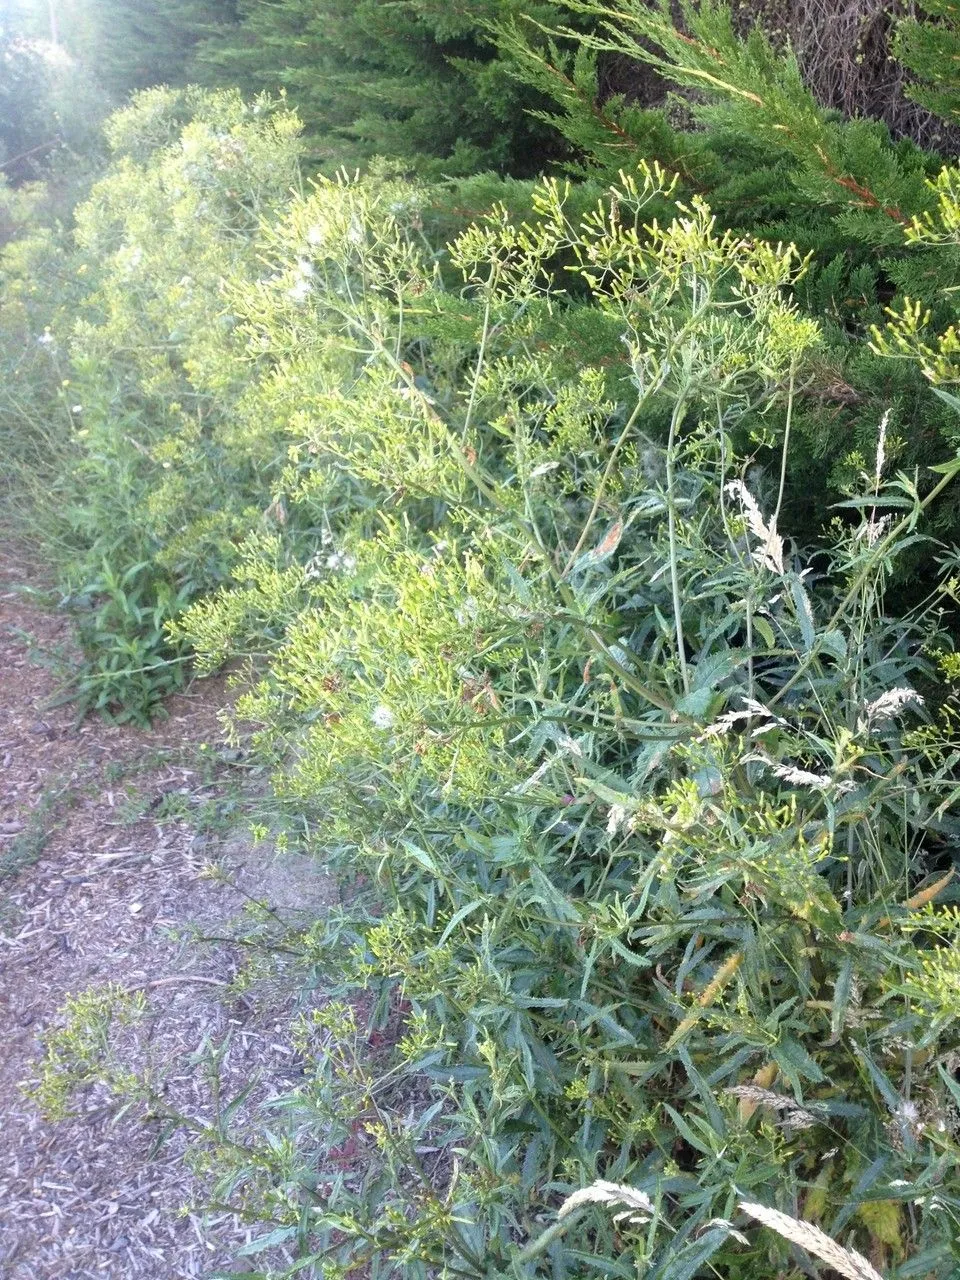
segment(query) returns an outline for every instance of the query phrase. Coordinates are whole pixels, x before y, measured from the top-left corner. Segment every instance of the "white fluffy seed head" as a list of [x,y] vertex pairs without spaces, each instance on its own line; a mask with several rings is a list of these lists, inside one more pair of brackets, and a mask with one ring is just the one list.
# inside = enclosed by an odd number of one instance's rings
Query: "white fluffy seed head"
[[864,708],[864,718],[868,724],[876,721],[894,718],[905,708],[912,705],[919,707],[923,705],[924,700],[922,696],[915,691],[907,687],[898,687],[886,691]]
[[885,1280],[863,1256],[853,1250],[844,1248],[813,1224],[795,1218],[768,1207],[748,1202],[740,1202],[739,1209],[789,1241],[805,1249],[848,1280]]
[[780,574],[784,573],[784,551],[783,542],[778,534],[773,519],[769,524],[765,521],[754,497],[741,481],[731,481],[725,487],[726,492],[740,501],[746,523],[759,545],[752,553],[752,557],[759,566]]
[[564,1201],[558,1212],[558,1218],[562,1219],[586,1204],[601,1204],[611,1206],[623,1206],[630,1210],[632,1215],[638,1213],[651,1218],[655,1211],[653,1203],[645,1193],[627,1185],[598,1180],[592,1184],[575,1192]]
[[381,704],[375,708],[371,716],[371,721],[376,728],[383,730],[387,730],[393,726],[395,718],[393,712],[385,705]]

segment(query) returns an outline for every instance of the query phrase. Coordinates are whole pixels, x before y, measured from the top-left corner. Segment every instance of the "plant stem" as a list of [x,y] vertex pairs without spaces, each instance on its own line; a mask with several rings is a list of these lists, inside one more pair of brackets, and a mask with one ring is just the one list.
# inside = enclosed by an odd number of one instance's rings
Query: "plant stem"
[[667,503],[671,591],[678,661],[684,695],[690,692],[689,674],[686,661],[681,602],[680,598],[678,565],[679,553],[677,533],[675,481],[676,436],[686,405],[684,397],[678,396],[672,411],[667,447],[666,462]]
[[781,460],[778,495],[772,521],[772,532],[777,533],[779,526],[779,520],[784,499],[791,430],[795,388],[796,362],[791,361],[788,383],[788,391]]

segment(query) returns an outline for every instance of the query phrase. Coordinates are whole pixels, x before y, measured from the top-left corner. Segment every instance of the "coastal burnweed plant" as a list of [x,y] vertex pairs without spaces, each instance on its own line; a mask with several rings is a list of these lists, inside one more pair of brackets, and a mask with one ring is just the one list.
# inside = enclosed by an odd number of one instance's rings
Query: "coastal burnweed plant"
[[[266,1225],[247,1253],[286,1249],[289,1261],[260,1275],[482,1277],[602,1274],[660,1280],[800,1280],[815,1258],[860,1259],[888,1280],[955,1275],[958,1258],[955,901],[953,862],[958,666],[942,613],[959,592],[954,552],[914,613],[888,617],[884,590],[960,466],[891,474],[896,410],[872,423],[874,448],[826,530],[790,528],[785,495],[798,392],[821,353],[821,330],[792,300],[808,264],[792,246],[727,232],[658,165],[638,165],[588,209],[558,181],[531,189],[525,219],[495,204],[445,247],[428,234],[436,192],[387,176],[329,181],[290,195],[294,125],[217,97],[184,129],[181,101],[147,94],[113,126],[125,155],[77,220],[83,253],[103,264],[71,342],[72,376],[86,380],[80,476],[105,505],[88,511],[91,550],[109,525],[116,550],[84,605],[108,632],[133,596],[139,628],[161,626],[142,578],[175,585],[163,642],[207,669],[238,664],[234,730],[273,767],[279,821],[344,878],[346,905],[308,927],[249,931],[336,999],[296,1026],[304,1076],[246,1137],[231,1120],[198,1128],[194,1158],[211,1176],[211,1203]],[[73,1079],[55,1054],[48,1074],[54,1094]]]
[[226,285],[260,273],[256,238],[262,221],[277,215],[298,179],[299,123],[294,113],[264,98],[248,105],[235,93],[151,90],[111,117],[105,132],[112,162],[75,212],[72,232],[41,229],[7,246],[2,257],[4,336],[1,356],[10,375],[0,402],[0,422],[11,505],[57,567],[65,605],[75,617],[85,664],[66,689],[82,713],[93,708],[117,719],[148,720],[183,675],[183,659],[164,634],[164,625],[187,601],[224,580],[275,458],[274,448],[232,450],[221,434],[241,390],[230,362],[232,318],[223,298]]
[[[364,1033],[337,1017],[305,1032],[306,1080],[281,1106],[305,1158],[306,1199],[294,1213],[263,1215],[300,1250],[296,1268],[325,1276],[371,1260],[384,1275],[579,1275],[587,1264],[619,1276],[800,1276],[785,1240],[756,1227],[763,1211],[889,1277],[955,1272],[957,1115],[949,898],[956,739],[948,640],[938,619],[951,574],[913,616],[885,617],[884,584],[960,466],[950,460],[929,482],[887,469],[888,418],[877,424],[876,455],[810,560],[803,532],[780,527],[794,388],[817,351],[818,331],[788,300],[802,263],[792,251],[719,232],[703,203],[672,207],[672,179],[651,167],[623,179],[594,212],[571,221],[562,184],[543,184],[524,225],[497,208],[438,256],[422,241],[420,197],[400,184],[323,182],[275,229],[270,280],[240,289],[232,302],[250,359],[270,369],[247,387],[242,413],[289,427],[288,467],[272,496],[279,528],[247,540],[239,585],[193,606],[177,631],[209,666],[246,651],[253,681],[237,703],[237,724],[274,763],[277,791],[317,852],[354,882],[352,950],[336,929],[286,939],[310,966],[375,993],[375,1019],[403,1018],[389,1063],[364,1063]],[[555,1206],[596,1182],[633,1187],[655,1210],[615,1219],[588,1196],[557,1220]],[[767,467],[733,451],[732,433],[748,416]],[[434,1104],[405,1110],[397,1097],[427,1088]],[[590,356],[621,336],[622,366]],[[360,1155],[346,1174],[338,1160],[348,1134]]]

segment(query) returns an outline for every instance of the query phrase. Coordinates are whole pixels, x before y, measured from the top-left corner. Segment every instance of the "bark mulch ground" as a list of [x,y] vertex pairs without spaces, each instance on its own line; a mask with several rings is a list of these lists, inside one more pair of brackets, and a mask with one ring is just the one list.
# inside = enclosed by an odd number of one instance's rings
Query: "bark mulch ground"
[[[208,1101],[196,1070],[186,1062],[206,1038],[232,1037],[224,1063],[225,1089],[238,1089],[256,1073],[261,1097],[285,1091],[296,1069],[285,1033],[297,996],[267,1008],[224,996],[240,958],[233,945],[185,943],[190,928],[224,937],[245,903],[244,876],[262,894],[270,879],[249,849],[238,857],[236,838],[229,844],[238,878],[230,885],[207,875],[218,844],[177,813],[208,802],[218,784],[198,764],[198,747],[219,741],[217,714],[227,696],[221,683],[210,680],[171,700],[167,718],[150,731],[87,720],[78,724],[70,706],[48,707],[59,680],[37,656],[57,650],[69,653],[69,632],[63,618],[32,603],[18,586],[24,571],[10,554],[0,558],[0,1010],[5,1034],[0,1066],[0,1272],[4,1280],[84,1280],[88,1277],[191,1277],[244,1268],[236,1253],[252,1231],[228,1214],[205,1222],[190,1208],[196,1190],[182,1161],[184,1138],[175,1137],[154,1154],[155,1131],[132,1114],[120,1118],[94,1096],[81,1100],[79,1116],[59,1123],[45,1122],[17,1085],[33,1075],[41,1030],[55,1024],[66,997],[107,981],[146,991],[151,1003],[140,1050],[162,1071],[179,1105],[201,1114]],[[317,877],[301,894],[321,909],[330,887]],[[276,883],[290,896],[289,866]]]

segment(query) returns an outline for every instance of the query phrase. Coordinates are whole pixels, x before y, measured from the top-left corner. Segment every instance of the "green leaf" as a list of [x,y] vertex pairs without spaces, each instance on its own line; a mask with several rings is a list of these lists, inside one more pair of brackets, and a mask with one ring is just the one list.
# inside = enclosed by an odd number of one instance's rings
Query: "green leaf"
[[839,661],[847,660],[848,652],[846,637],[837,629],[820,634],[820,647],[823,652]]
[[809,598],[803,585],[796,575],[791,574],[788,579],[791,594],[794,604],[804,646],[804,653],[809,654],[812,650],[816,639],[814,619]]
[[808,1052],[795,1039],[784,1039],[772,1048],[771,1055],[791,1084],[798,1098],[803,1096],[801,1079],[804,1078],[815,1083],[823,1083],[827,1078]]
[[400,844],[411,859],[438,880],[442,878],[440,869],[431,856],[420,847],[405,839],[401,839]]
[[847,1196],[845,1202],[831,1223],[828,1233],[836,1237],[853,1217],[866,1196],[867,1191],[878,1181],[890,1163],[890,1153],[880,1156],[871,1162]]
[[564,1245],[563,1252],[563,1257],[577,1263],[582,1266],[601,1273],[603,1277],[616,1277],[620,1280],[636,1280],[636,1268],[620,1261],[568,1248]]
[[279,1227],[263,1235],[257,1237],[253,1240],[239,1248],[236,1252],[241,1256],[253,1256],[290,1239],[297,1234],[298,1226]]
[[487,905],[489,900],[485,898],[473,900],[460,908],[450,919],[438,941],[438,946],[442,946],[450,937],[460,923],[476,910]]
[[[960,398],[940,387],[932,387],[933,394],[960,415]],[[945,474],[950,474],[955,469],[960,471],[960,453],[956,459],[930,467],[929,469]]]
[[704,1139],[697,1135],[683,1117],[669,1103],[663,1103],[664,1109],[671,1118],[677,1130],[688,1144],[703,1155],[708,1157],[713,1154],[711,1146],[706,1143]]
[[532,864],[529,869],[530,882],[540,902],[554,914],[557,920],[579,926],[581,922],[580,914],[573,904],[549,879],[539,866]]
[[704,1265],[726,1242],[729,1236],[729,1228],[720,1226],[711,1228],[694,1241],[685,1243],[673,1258],[650,1274],[650,1280],[692,1280]]
[[739,649],[726,649],[698,660],[692,671],[693,689],[715,689],[719,684],[728,679],[735,671],[746,663],[747,657],[746,653]]

